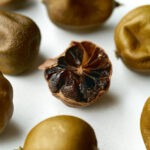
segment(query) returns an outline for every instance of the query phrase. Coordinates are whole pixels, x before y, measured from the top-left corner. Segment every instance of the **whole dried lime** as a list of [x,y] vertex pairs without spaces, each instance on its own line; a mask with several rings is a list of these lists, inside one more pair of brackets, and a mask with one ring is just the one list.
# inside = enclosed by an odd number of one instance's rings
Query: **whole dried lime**
[[2,6],[6,6],[12,3],[12,1],[15,1],[13,0],[1,0],[0,3],[0,8]]
[[36,24],[30,19],[29,18],[15,13],[9,12],[0,11],[0,61],[0,71],[6,74],[19,74],[23,72],[29,68],[37,57],[39,50],[40,41],[41,37],[40,35],[40,31]]
[[73,41],[64,53],[58,57],[54,59],[48,59],[44,64],[40,66],[41,69],[45,69],[45,77],[48,83],[50,89],[54,96],[58,97],[59,98],[66,104],[70,106],[76,107],[80,107],[89,105],[97,101],[101,95],[102,95],[108,91],[110,85],[110,81],[112,72],[112,66],[110,61],[107,55],[103,49],[97,46],[93,43],[88,41],[77,42]]
[[25,7],[26,5],[29,1],[30,0],[0,0],[0,9],[4,10],[5,8],[5,10],[12,9],[10,10],[14,9],[17,9]]
[[31,130],[26,139],[24,145],[23,150],[98,150],[96,137],[94,131],[90,125],[84,121],[76,117],[62,115],[64,116],[56,116],[48,119],[40,123]]
[[80,29],[86,28],[90,28],[94,26],[97,26],[101,24],[109,18],[112,13],[112,12],[116,5],[116,2],[113,0],[60,0],[42,0],[46,6],[47,8],[48,14],[50,18],[55,24],[60,25],[63,27],[65,27],[73,29],[77,29],[82,28]]
[[117,26],[115,32],[115,41],[117,49],[117,53],[122,59],[127,66],[132,69],[136,71],[143,72],[150,72],[150,5],[146,5],[137,8],[128,13],[120,22]]
[[13,101],[12,103],[13,95],[13,90],[11,85],[7,79],[3,76],[1,72],[0,73],[0,133],[2,133],[3,132],[11,117],[13,112]]
[[150,97],[149,97],[144,106],[143,111],[141,115],[141,125],[140,123],[141,127],[141,131],[145,145],[146,145],[147,150],[150,150]]

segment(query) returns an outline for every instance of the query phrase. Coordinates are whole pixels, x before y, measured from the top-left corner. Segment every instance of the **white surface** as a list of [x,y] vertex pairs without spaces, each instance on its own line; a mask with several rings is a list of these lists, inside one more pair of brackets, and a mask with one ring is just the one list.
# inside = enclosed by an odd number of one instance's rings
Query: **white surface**
[[[19,76],[6,76],[12,84],[14,89],[14,105],[15,109],[13,117],[6,130],[0,137],[0,150],[12,150],[20,145],[22,147],[27,134],[31,128],[41,121],[49,117],[62,114],[75,115],[89,122],[95,130],[100,150],[146,150],[141,136],[139,123],[140,121],[140,115],[144,104],[146,100],[150,95],[150,76],[141,75],[131,71],[125,67],[121,60],[117,60],[114,54],[115,46],[113,39],[113,34],[115,27],[121,18],[129,11],[137,6],[150,3],[149,0],[125,0],[119,1],[125,5],[117,9],[116,9],[110,19],[106,22],[104,26],[98,30],[88,33],[77,33],[69,32],[55,26],[48,18],[46,10],[43,4],[35,0],[36,3],[27,8],[15,12],[23,14],[32,18],[38,25],[41,30],[42,40],[40,51],[40,55],[33,70],[31,70]],[[79,41],[84,40],[89,40],[104,48],[107,52],[113,64],[113,73],[111,85],[109,92],[100,99],[102,100],[89,107],[81,109],[77,109],[68,107],[51,95],[46,82],[43,76],[43,71],[36,70],[37,66],[47,58],[56,56],[62,52],[67,47],[71,40],[75,40]]]

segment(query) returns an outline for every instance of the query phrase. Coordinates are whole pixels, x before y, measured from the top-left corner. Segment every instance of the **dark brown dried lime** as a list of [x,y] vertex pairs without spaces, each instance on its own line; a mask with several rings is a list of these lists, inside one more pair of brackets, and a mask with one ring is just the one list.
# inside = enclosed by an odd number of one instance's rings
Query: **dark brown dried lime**
[[1,72],[0,73],[0,134],[4,131],[6,127],[12,116],[14,107],[13,106],[13,89],[11,83],[5,78]]
[[5,74],[14,75],[20,74],[30,68],[38,56],[41,38],[40,30],[33,20],[25,16],[11,12],[5,11],[0,11],[0,71]]
[[112,66],[110,61],[107,55],[103,49],[90,42],[86,41],[78,42],[73,41],[64,53],[55,59],[48,59],[44,64],[39,67],[41,69],[45,69],[45,77],[48,83],[50,89],[54,96],[58,97],[59,98],[68,105],[71,106],[78,107],[82,106],[86,106],[97,101],[98,98],[107,91],[110,85],[110,80],[112,72]]

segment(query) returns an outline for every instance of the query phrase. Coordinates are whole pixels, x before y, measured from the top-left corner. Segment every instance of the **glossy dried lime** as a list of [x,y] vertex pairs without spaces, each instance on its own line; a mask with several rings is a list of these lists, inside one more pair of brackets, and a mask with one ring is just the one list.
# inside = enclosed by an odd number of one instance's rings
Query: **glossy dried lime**
[[132,69],[136,71],[149,73],[150,71],[150,5],[146,5],[137,8],[128,13],[120,22],[117,26],[115,32],[115,41],[117,49],[117,53],[122,59],[127,66]]
[[141,127],[141,131],[145,145],[146,145],[147,150],[150,150],[150,97],[149,97],[144,106],[143,111],[141,115],[141,125],[140,123]]
[[40,39],[41,39],[40,32],[39,28],[37,26],[32,20],[27,17],[14,13],[10,12],[0,11],[0,61],[0,71],[6,74],[19,74],[30,68],[32,64],[37,57],[39,51]]
[[58,25],[59,25],[66,28],[75,29],[91,28],[91,27],[100,25],[108,19],[112,13],[112,12],[116,5],[115,6],[116,2],[113,0],[60,0],[43,0],[43,1],[47,8],[48,14],[51,20]]
[[13,111],[13,101],[12,103],[13,95],[13,90],[11,85],[7,79],[3,76],[1,72],[0,73],[0,133],[2,133],[7,125],[12,115]]
[[56,116],[48,119],[40,123],[31,130],[26,139],[24,145],[23,150],[98,150],[96,137],[94,131],[90,125],[84,121],[76,117],[63,115],[61,116]]

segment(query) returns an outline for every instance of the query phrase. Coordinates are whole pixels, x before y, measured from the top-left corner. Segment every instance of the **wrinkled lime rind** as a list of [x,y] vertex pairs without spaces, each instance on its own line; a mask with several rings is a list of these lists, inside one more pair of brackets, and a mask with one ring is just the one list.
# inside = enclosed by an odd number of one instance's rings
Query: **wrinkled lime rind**
[[150,72],[150,50],[149,52],[150,44],[150,25],[149,27],[150,21],[150,5],[146,5],[137,8],[128,13],[119,23],[116,28],[115,33],[115,41],[117,49],[117,52],[127,66],[132,69],[136,71],[145,72]]

